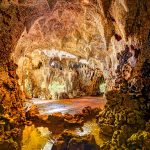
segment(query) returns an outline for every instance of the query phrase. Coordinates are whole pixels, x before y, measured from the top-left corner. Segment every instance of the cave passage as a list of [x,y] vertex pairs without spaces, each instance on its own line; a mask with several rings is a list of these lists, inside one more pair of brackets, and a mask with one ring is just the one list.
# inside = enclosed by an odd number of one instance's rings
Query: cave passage
[[150,0],[0,0],[0,150],[150,150]]
[[[53,144],[60,134],[66,130],[73,134],[77,136],[85,136],[92,133],[95,139],[98,144],[102,144],[104,141],[97,136],[97,132],[99,132],[99,129],[95,119],[94,119],[97,114],[98,116],[99,111],[104,109],[106,101],[103,95],[106,89],[106,83],[103,74],[100,67],[95,63],[88,60],[84,58],[79,58],[75,55],[68,52],[53,49],[49,50],[46,49],[42,50],[35,50],[31,52],[25,53],[20,57],[16,60],[18,67],[16,72],[19,78],[18,80],[19,86],[24,96],[25,100],[23,104],[24,109],[28,120],[26,126],[22,130],[21,150],[29,149],[28,150],[36,149],[51,150],[54,146]],[[45,120],[49,120],[48,122]],[[56,131],[56,127],[58,130]]]
[[75,98],[85,96],[98,96],[103,94],[105,90],[105,82],[102,71],[93,63],[92,64],[85,59],[79,59],[74,55],[67,52],[55,50],[54,49],[50,50],[36,50],[31,53],[26,54],[18,59],[18,66],[17,73],[19,77],[19,84],[22,91],[27,99],[37,98],[49,100],[47,99],[64,99]]

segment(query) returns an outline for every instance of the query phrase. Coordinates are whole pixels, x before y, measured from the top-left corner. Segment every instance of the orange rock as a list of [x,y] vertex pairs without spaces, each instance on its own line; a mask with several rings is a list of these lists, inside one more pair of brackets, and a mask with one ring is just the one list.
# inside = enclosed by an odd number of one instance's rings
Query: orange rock
[[64,117],[66,120],[70,120],[74,118],[73,117],[72,115],[67,113],[67,114],[64,115]]

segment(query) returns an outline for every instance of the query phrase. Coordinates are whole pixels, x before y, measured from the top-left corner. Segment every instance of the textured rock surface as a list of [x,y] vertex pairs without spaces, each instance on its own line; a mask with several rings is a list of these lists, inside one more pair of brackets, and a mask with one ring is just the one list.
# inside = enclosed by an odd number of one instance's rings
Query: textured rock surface
[[75,127],[79,126],[80,127],[84,125],[84,123],[93,118],[95,118],[96,114],[97,116],[101,110],[100,108],[92,108],[89,106],[86,107],[82,109],[82,112],[78,113],[77,113],[74,115],[67,113],[63,114],[60,112],[53,113],[49,115],[42,115],[40,114],[36,105],[33,105],[30,110],[26,113],[26,117],[29,121],[30,120],[27,124],[28,125],[32,124],[31,120],[32,121],[35,123],[41,123],[48,126],[52,124],[55,125],[61,125],[63,129],[64,128],[68,128]]
[[94,136],[90,135],[82,136],[82,137],[74,135],[73,134],[66,131],[65,130],[63,134],[62,132],[62,134],[57,140],[57,142],[55,142],[52,148],[52,150],[62,150],[66,149],[69,150],[76,150],[78,148],[80,150],[88,149],[93,150],[98,150],[100,149],[98,145],[97,145],[95,141]]
[[[112,148],[126,148],[135,147],[135,149],[141,147],[146,148],[144,142],[146,142],[149,133],[146,127],[146,123],[147,121],[148,123],[149,115],[149,111],[150,107],[149,106],[150,102],[146,102],[146,100],[141,96],[139,96],[135,98],[133,98],[133,96],[128,93],[129,94],[124,94],[120,92],[116,91],[112,91],[112,92],[107,93],[106,97],[107,97],[108,102],[106,105],[104,110],[99,114],[98,121],[101,131],[101,133],[112,138],[109,142],[104,144],[103,149],[107,149],[107,147]],[[141,143],[140,144],[138,134],[142,139],[142,136],[146,135]],[[134,140],[136,141],[134,144]],[[147,122],[147,126],[148,126],[148,124]]]
[[[129,50],[132,54],[131,58],[128,62],[132,67],[135,67],[135,64],[138,63],[137,68],[141,66],[146,58],[149,58],[148,47],[149,38],[148,40],[150,22],[149,21],[149,13],[150,11],[148,6],[150,5],[148,1],[144,1],[140,2],[138,0],[126,1],[122,1],[112,0],[108,2],[104,0],[92,1],[93,0],[83,1],[76,1],[72,0],[70,1],[58,0],[54,2],[56,3],[49,2],[51,9],[44,15],[35,21],[32,27],[28,31],[24,31],[18,43],[15,51],[13,55],[16,62],[19,57],[36,49],[52,49],[54,48],[60,50],[67,51],[75,55],[79,58],[85,58],[91,62],[97,63],[101,70],[105,72],[105,77],[108,83],[108,89],[111,89],[113,85],[112,80],[115,75],[115,70],[117,69],[117,65],[118,61],[116,56],[124,49]],[[127,60],[129,56],[125,54],[121,54],[121,57],[126,57]],[[139,51],[141,54],[141,58],[137,59]],[[122,66],[126,62],[122,62]],[[128,77],[124,77],[129,79],[129,74]]]
[[[3,115],[5,111],[7,115],[11,115],[17,111],[21,113],[19,110],[21,104],[19,96],[19,89],[17,86],[17,80],[14,76],[14,72],[8,70],[10,65],[6,63],[10,61],[10,55],[17,62],[19,58],[36,49],[50,49],[55,48],[55,49],[67,51],[81,58],[85,58],[91,62],[99,65],[104,74],[107,85],[107,90],[112,90],[115,82],[115,87],[119,92],[107,94],[108,103],[99,121],[102,125],[102,130],[109,131],[107,135],[111,136],[112,140],[105,144],[103,148],[108,149],[112,147],[117,149],[121,147],[125,149],[125,147],[136,147],[138,142],[142,143],[140,138],[145,137],[142,142],[145,149],[149,146],[147,140],[149,137],[149,131],[145,131],[149,116],[149,108],[150,84],[149,73],[150,55],[149,51],[150,47],[150,1],[146,0],[96,0],[57,0],[53,1],[49,0],[20,0],[2,0],[0,3],[0,65],[2,74],[0,75],[2,83],[1,89],[2,89],[2,105],[6,106],[6,108],[0,107]],[[15,116],[17,121],[21,116],[18,112]],[[13,103],[14,101],[17,108],[12,107]],[[8,102],[12,104],[8,106]],[[139,129],[144,130],[140,132]]]
[[0,111],[0,147],[5,150],[6,149],[17,149],[18,147],[17,143],[13,142],[20,139],[20,129],[16,128],[17,127],[24,123],[25,119],[25,114],[23,108],[23,94],[20,89],[17,81],[18,77],[16,73],[17,65],[12,62],[14,61],[11,61],[2,67],[0,67]]
[[[140,68],[144,61],[142,58],[149,58],[148,48],[149,38],[149,12],[150,14],[149,5],[150,5],[148,1],[139,2],[138,0],[126,1],[122,1],[112,0],[108,2],[103,0],[95,1],[90,0],[86,1],[76,1],[72,0],[70,1],[58,0],[54,2],[50,1],[48,3],[44,0],[42,1],[36,0],[34,1],[12,1],[8,2],[2,1],[1,4],[1,53],[2,60],[8,60],[11,52],[14,52],[12,55],[16,61],[20,56],[37,49],[43,49],[45,48],[50,49],[55,48],[55,49],[67,51],[80,57],[96,61],[106,73],[105,77],[109,79],[109,76],[115,75],[115,70],[117,67],[117,53],[123,50],[127,45],[135,50],[141,49],[141,58],[137,63]],[[131,60],[133,66],[136,60],[137,54],[135,54]],[[14,50],[16,45],[17,45],[15,53]],[[17,44],[19,37],[20,39]]]
[[[145,60],[144,64],[140,67],[136,68],[136,62],[134,67],[129,62],[132,55],[131,51],[129,51],[129,47],[126,46],[125,50],[118,54],[119,65],[117,67],[116,74],[117,72],[116,86],[116,90],[108,91],[106,94],[107,103],[104,110],[99,114],[98,121],[101,131],[101,133],[107,136],[111,137],[111,140],[105,143],[101,148],[104,149],[138,149],[136,148],[143,149],[149,149],[149,132],[146,127],[150,125],[148,123],[150,116],[150,99],[149,90],[148,90],[150,86],[149,82],[150,78],[146,76],[148,76],[150,69],[144,65],[148,63],[148,60]],[[131,47],[132,50],[136,51],[136,55],[135,53],[134,56],[137,60],[141,55],[140,49],[135,49]],[[145,85],[145,79],[148,82]],[[144,71],[147,74],[143,74]]]
[[80,62],[76,62],[76,60],[72,58],[64,58],[61,60],[57,57],[53,58],[49,57],[43,53],[41,53],[38,50],[35,54],[27,57],[21,57],[18,64],[19,66],[17,70],[17,73],[19,77],[19,83],[22,91],[24,91],[27,98],[31,98],[33,97],[37,98],[52,99],[62,99],[78,97],[85,95],[88,96],[93,95],[99,95],[100,91],[99,86],[103,78],[102,72],[97,68],[98,69],[91,68],[90,64],[85,64]]

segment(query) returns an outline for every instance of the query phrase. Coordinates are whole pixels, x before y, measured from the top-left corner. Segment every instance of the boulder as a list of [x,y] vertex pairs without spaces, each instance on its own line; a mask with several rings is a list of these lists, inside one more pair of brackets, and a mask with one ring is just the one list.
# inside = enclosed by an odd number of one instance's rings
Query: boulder
[[64,131],[54,144],[52,148],[52,150],[78,150],[76,149],[81,150],[99,150],[100,148],[96,143],[93,135],[78,136],[73,134],[68,131]]

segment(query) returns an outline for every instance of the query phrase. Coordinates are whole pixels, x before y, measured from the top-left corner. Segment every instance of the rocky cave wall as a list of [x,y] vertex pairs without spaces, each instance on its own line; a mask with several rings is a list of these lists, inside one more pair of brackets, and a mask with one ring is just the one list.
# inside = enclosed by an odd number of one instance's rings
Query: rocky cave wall
[[[12,55],[13,59],[17,62],[17,59],[21,56],[31,52],[36,49],[57,49],[69,52],[75,55],[79,58],[77,59],[83,58],[92,63],[97,63],[99,67],[104,74],[104,76],[107,82],[107,92],[113,88],[115,82],[117,66],[121,59],[117,58],[118,53],[121,53],[128,46],[132,56],[128,61],[131,68],[137,67],[141,67],[145,59],[149,57],[148,48],[146,42],[148,43],[149,27],[149,10],[148,8],[149,4],[146,0],[142,2],[136,1],[122,1],[114,0],[107,2],[105,0],[89,1],[91,0],[85,1],[67,1],[62,0],[51,3],[51,10],[37,19],[28,29],[24,30],[18,42],[15,50]],[[142,59],[137,59],[137,52],[140,48],[141,54]],[[134,65],[138,62],[138,65]],[[125,57],[130,57],[128,56],[122,56]]]
[[[126,147],[138,147],[138,143],[143,136],[149,138],[149,130],[148,126],[149,114],[149,70],[150,28],[150,1],[146,0],[96,0],[83,0],[79,1],[69,0],[42,1],[36,0],[32,1],[28,0],[21,1],[13,0],[9,1],[3,0],[0,3],[0,54],[0,58],[1,72],[7,76],[7,87],[3,79],[1,79],[2,82],[0,90],[3,91],[3,87],[8,93],[11,93],[9,80],[13,77],[9,73],[9,66],[10,56],[13,51],[13,59],[17,58],[27,50],[46,47],[66,50],[79,56],[87,59],[91,58],[93,61],[97,62],[101,61],[102,68],[107,84],[108,90],[114,88],[115,82],[116,82],[115,90],[117,90],[116,95],[111,94],[110,99],[107,93],[108,102],[104,111],[100,118],[110,118],[102,121],[99,120],[102,131],[110,129],[109,135],[113,139],[106,144],[104,149]],[[18,109],[9,106],[5,103],[11,99],[5,95],[6,98],[2,97],[1,104],[5,112],[10,107],[9,111]],[[24,46],[29,45],[28,48],[23,49],[18,47],[18,52],[15,48],[19,39],[22,33],[22,38],[29,39],[22,43]],[[126,131],[130,132],[123,142],[122,137]],[[39,22],[42,26],[45,21],[43,28],[44,32],[40,32]],[[19,91],[15,85],[15,96],[19,94]],[[22,103],[19,97],[17,98],[20,104],[20,109]],[[49,32],[54,34],[47,34],[47,28],[50,28]],[[61,24],[61,15],[64,20],[63,24]],[[75,38],[71,38],[74,30]],[[13,78],[16,85],[17,78]],[[5,122],[6,118],[0,117]],[[32,26],[33,28],[32,32],[29,32]],[[68,30],[66,30],[62,27],[68,27]],[[145,149],[149,146],[145,143]],[[145,130],[141,133],[139,129]],[[128,110],[127,106],[133,109]],[[124,109],[125,114],[121,115]],[[110,122],[111,118],[116,119]],[[37,20],[40,16],[42,20]],[[134,131],[130,128],[135,127]],[[145,141],[142,140],[141,146]],[[16,118],[21,118],[16,115],[15,114]],[[67,33],[61,32],[63,31],[67,31]],[[113,104],[117,104],[114,108]],[[2,112],[0,116],[4,116]],[[52,18],[48,19],[50,15]],[[125,120],[123,117],[127,116]],[[28,32],[30,36],[26,38],[28,36]],[[131,130],[127,130],[126,127]],[[51,41],[50,43],[46,41]],[[134,134],[132,138],[132,133]]]
[[36,51],[32,53],[33,54],[25,57],[21,57],[18,63],[18,66],[17,73],[19,77],[19,84],[26,97],[31,99],[32,97],[36,98],[49,99],[61,99],[78,97],[85,96],[96,96],[102,94],[100,90],[100,86],[104,81],[104,79],[102,73],[99,68],[95,69],[90,67],[89,64],[82,63],[80,62],[76,62],[76,58],[63,58],[61,59],[57,56],[54,58],[49,57],[46,55],[41,51]]
[[0,74],[1,72],[0,79],[0,133],[0,147],[3,149],[19,149],[18,144],[14,143],[20,138],[20,131],[19,126],[25,122],[25,113],[23,109],[23,105],[24,97],[22,93],[18,84],[18,77],[16,73],[17,65],[10,59],[11,52],[13,52],[18,41],[25,27],[30,26],[30,21],[32,20],[33,21],[37,19],[40,15],[42,15],[45,10],[48,9],[47,5],[39,3],[35,5],[34,5],[36,1],[32,1],[28,3],[21,1],[11,1],[3,0],[1,1],[0,2]]

